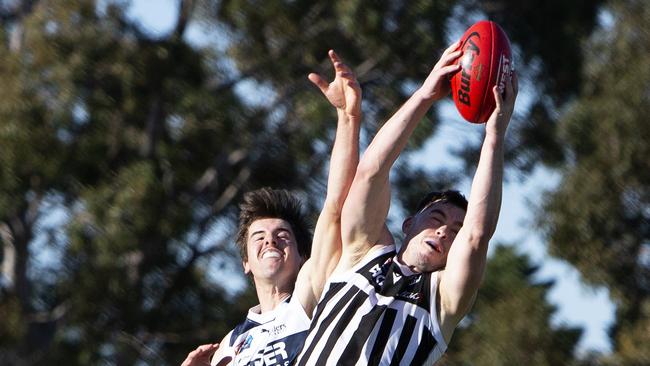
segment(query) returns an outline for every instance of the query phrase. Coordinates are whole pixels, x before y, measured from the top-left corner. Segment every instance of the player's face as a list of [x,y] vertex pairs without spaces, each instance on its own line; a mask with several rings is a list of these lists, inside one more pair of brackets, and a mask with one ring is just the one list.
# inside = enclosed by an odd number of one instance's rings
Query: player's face
[[433,203],[405,222],[404,227],[406,245],[403,249],[402,260],[408,265],[413,267],[420,272],[430,272],[444,268],[450,248],[462,225],[466,211],[450,203],[437,201]]
[[299,254],[295,237],[290,225],[287,221],[276,218],[266,218],[253,221],[248,229],[247,248],[248,259],[243,263],[246,274],[251,272],[256,282],[260,281],[271,282],[281,286],[293,286],[303,260]]

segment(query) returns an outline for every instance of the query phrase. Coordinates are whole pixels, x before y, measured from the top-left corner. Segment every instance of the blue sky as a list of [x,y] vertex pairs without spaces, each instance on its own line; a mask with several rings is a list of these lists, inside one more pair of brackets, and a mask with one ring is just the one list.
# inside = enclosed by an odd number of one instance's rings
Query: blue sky
[[[538,276],[540,280],[555,279],[555,285],[550,292],[548,300],[557,306],[558,310],[553,320],[554,324],[565,324],[583,327],[585,331],[579,345],[579,351],[596,350],[607,352],[611,349],[607,335],[607,329],[613,319],[615,308],[609,300],[607,290],[589,288],[581,284],[579,272],[560,261],[549,258],[544,244],[538,235],[532,234],[527,228],[532,227],[533,218],[531,209],[539,202],[542,191],[553,187],[559,181],[554,174],[539,168],[525,182],[519,182],[516,178],[504,186],[503,203],[499,222],[493,242],[516,243],[520,252],[528,255],[533,262],[541,266]],[[454,141],[461,141],[469,137],[479,139],[481,134],[481,126],[473,125],[462,120],[451,102],[443,107],[442,112],[444,121],[438,134],[428,141],[424,150],[410,157],[417,164],[429,168],[431,156],[437,156],[439,161],[446,160],[451,167],[461,164],[448,153],[454,146]],[[129,15],[140,21],[143,28],[153,33],[166,33],[174,24],[178,0],[133,0]],[[220,46],[218,39],[210,38],[197,26],[191,26],[188,30],[188,38],[195,42]],[[516,112],[526,107],[526,90],[532,90],[529,85],[520,85],[520,95],[518,99]],[[467,194],[469,190],[469,181],[466,181],[460,189]]]
[[[553,319],[554,324],[564,324],[583,327],[584,332],[578,347],[578,353],[593,350],[608,352],[612,349],[607,334],[608,327],[613,322],[615,308],[609,299],[606,288],[594,289],[581,284],[579,272],[564,262],[551,258],[547,253],[546,247],[539,235],[532,231],[534,218],[532,209],[539,203],[543,192],[552,188],[558,183],[559,177],[544,169],[538,168],[523,183],[515,178],[504,184],[502,208],[497,228],[492,243],[516,244],[518,251],[529,256],[533,263],[541,265],[537,275],[538,280],[554,280],[555,284],[549,292],[548,301],[557,306],[558,310]],[[468,138],[481,139],[482,126],[465,122],[456,111],[453,103],[450,102],[442,108],[443,121],[438,134],[428,141],[423,151],[412,157],[417,163],[426,166],[431,156],[444,156],[450,167],[460,166],[461,162],[450,155],[449,151],[455,148],[454,143]],[[515,112],[526,108],[526,85],[520,85],[520,94],[518,98]],[[467,179],[459,189],[468,195],[471,182]]]

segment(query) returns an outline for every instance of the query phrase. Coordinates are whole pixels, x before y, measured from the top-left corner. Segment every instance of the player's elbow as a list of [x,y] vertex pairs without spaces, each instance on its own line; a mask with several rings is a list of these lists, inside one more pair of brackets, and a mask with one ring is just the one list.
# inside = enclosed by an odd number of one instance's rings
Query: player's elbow
[[474,266],[462,283],[457,284],[456,289],[449,297],[448,308],[451,312],[462,317],[471,310],[482,281],[485,265],[484,261],[478,261],[472,264]]
[[486,230],[480,229],[472,229],[469,233],[467,242],[468,241],[470,248],[479,249],[487,247],[490,240],[492,236],[492,232]]
[[451,297],[446,299],[443,304],[445,313],[451,316],[456,319],[456,322],[459,322],[464,316],[470,312],[473,305],[475,301],[477,291],[469,291],[458,297]]
[[322,215],[327,215],[330,220],[340,222],[341,217],[343,209],[343,203],[344,205],[343,199],[334,198],[330,197],[326,197],[321,214]]
[[355,180],[360,180],[371,181],[382,177],[386,174],[386,170],[384,166],[377,160],[371,159],[366,158],[361,160],[358,166],[356,171]]

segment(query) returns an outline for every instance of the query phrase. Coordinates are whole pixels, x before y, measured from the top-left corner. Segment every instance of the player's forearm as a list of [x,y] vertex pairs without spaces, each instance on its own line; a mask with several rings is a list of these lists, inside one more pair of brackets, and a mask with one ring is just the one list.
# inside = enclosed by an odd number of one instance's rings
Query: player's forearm
[[483,278],[489,240],[494,232],[500,208],[503,170],[503,138],[492,136],[486,136],[481,151],[479,163],[473,180],[466,214],[463,226],[450,250],[444,275],[444,281],[441,285],[442,302],[446,312],[455,318],[454,326],[469,309],[474,296]]
[[420,93],[416,91],[381,128],[364,154],[360,164],[359,169],[371,178],[380,178],[387,179],[390,169],[399,155],[406,145],[410,136],[419,122],[423,117],[431,106],[433,102],[432,100],[422,97]]
[[517,93],[517,74],[508,76],[505,91],[499,91],[495,86],[492,90],[496,103],[496,107],[486,123],[486,130],[478,167],[472,185],[466,218],[464,225],[470,236],[470,246],[478,245],[483,252],[487,252],[487,243],[496,229],[501,203],[504,157],[504,148],[506,131],[512,114]]
[[477,245],[487,246],[487,243],[495,231],[501,206],[502,194],[503,167],[504,155],[504,136],[496,134],[487,133],[481,151],[479,163],[473,180],[464,227],[468,229],[471,237],[477,240],[473,242]]
[[403,105],[399,109],[381,128],[363,155],[360,162],[342,212],[342,221],[343,251],[356,258],[365,254],[368,248],[380,240],[383,226],[389,209],[390,199],[389,173],[393,164],[406,144],[415,127],[431,105],[432,101],[422,98],[417,92]]
[[312,256],[316,271],[323,271],[313,276],[315,290],[320,288],[331,269],[332,260],[339,257],[342,248],[340,227],[342,208],[350,189],[358,162],[359,116],[348,116],[344,111],[337,109],[338,119],[335,139],[330,159],[327,189],[327,194],[314,231],[312,250]]
[[343,204],[347,196],[355,174],[359,159],[359,147],[358,147],[360,123],[360,116],[349,116],[343,111],[337,108],[338,120],[336,134],[330,160],[325,208],[333,211],[333,214],[340,216]]
[[359,130],[360,123],[359,116],[349,116],[342,109],[337,109],[338,118],[336,134],[330,160],[326,198],[314,231],[312,250],[313,269],[310,279],[313,292],[313,299],[318,300],[326,279],[334,268],[341,254],[342,247],[341,236],[341,220],[342,208],[353,180],[358,161],[358,152]]

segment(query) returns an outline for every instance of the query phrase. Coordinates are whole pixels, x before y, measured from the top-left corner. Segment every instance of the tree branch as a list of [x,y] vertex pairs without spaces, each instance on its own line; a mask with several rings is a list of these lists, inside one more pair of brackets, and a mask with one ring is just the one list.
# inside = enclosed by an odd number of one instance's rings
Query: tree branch
[[150,159],[155,156],[157,144],[161,131],[164,116],[164,112],[162,106],[161,96],[158,94],[152,98],[153,100],[148,115],[146,127],[146,138],[145,142],[142,146],[140,152],[142,156]]
[[184,33],[191,18],[193,10],[195,6],[195,0],[179,0],[179,9],[178,16],[175,28],[172,37],[177,40],[182,39]]
[[16,254],[14,246],[13,239],[10,228],[8,224],[3,221],[0,225],[0,235],[3,245],[3,251],[2,262],[0,263],[2,268],[1,272],[3,277],[6,281],[6,287],[13,288],[14,284],[14,275],[16,258]]
[[241,190],[243,186],[248,180],[251,174],[251,169],[247,166],[242,168],[237,176],[224,190],[221,195],[212,206],[212,214],[217,213],[224,209],[237,195]]

